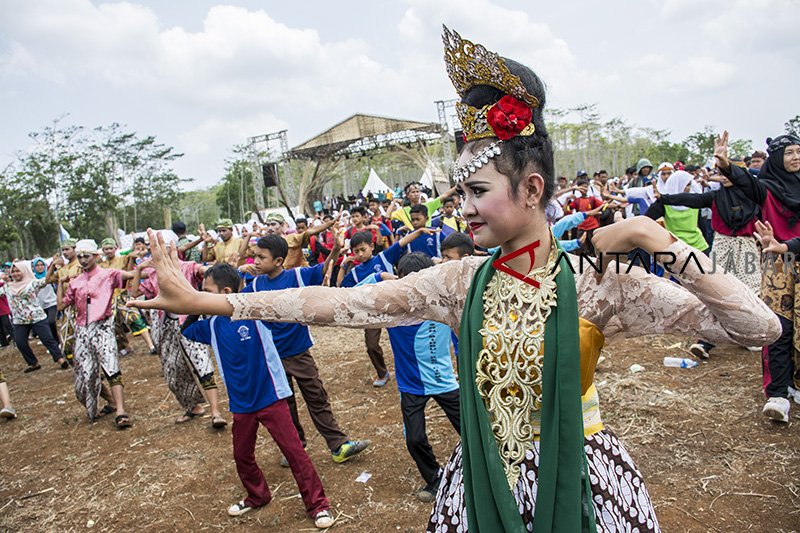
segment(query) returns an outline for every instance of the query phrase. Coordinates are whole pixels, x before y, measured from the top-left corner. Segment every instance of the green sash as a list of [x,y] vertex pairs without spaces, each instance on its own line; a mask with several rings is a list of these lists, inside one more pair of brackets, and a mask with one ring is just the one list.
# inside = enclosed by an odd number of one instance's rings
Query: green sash
[[[540,445],[537,500],[535,504],[533,533],[592,532],[596,530],[585,458],[580,379],[580,348],[576,291],[574,277],[564,259],[557,277],[557,304],[552,309],[545,326]],[[485,406],[475,383],[477,357],[483,346],[480,330],[483,324],[483,293],[495,270],[491,263],[500,255],[499,251],[476,272],[468,293],[460,327],[461,355],[458,360],[460,384],[463,480],[469,531],[473,533],[518,532],[525,533],[526,529],[507,481],[503,465]]]

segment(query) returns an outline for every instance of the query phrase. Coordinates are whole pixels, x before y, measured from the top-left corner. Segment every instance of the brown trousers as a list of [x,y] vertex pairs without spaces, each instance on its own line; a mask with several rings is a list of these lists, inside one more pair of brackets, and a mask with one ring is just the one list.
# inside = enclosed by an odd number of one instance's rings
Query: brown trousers
[[343,444],[348,441],[348,437],[340,429],[333,415],[327,393],[319,376],[318,366],[308,350],[298,355],[287,358],[281,359],[293,395],[287,398],[292,419],[304,448],[306,444],[305,434],[299,419],[294,389],[295,380],[305,402],[312,421],[320,435],[324,438],[331,452],[335,451]]
[[366,349],[367,348],[368,355],[376,371],[378,378],[382,378],[387,374],[387,370],[383,351],[380,345],[381,329],[364,329]]

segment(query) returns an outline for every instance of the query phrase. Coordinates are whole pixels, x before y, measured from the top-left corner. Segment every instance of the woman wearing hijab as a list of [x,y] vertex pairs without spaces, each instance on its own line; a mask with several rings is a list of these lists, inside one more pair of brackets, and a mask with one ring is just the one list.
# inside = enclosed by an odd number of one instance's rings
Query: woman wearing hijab
[[37,298],[40,291],[47,283],[46,278],[35,278],[30,261],[18,261],[12,264],[11,273],[12,281],[8,284],[7,293],[12,310],[14,330],[14,340],[23,357],[28,365],[24,372],[28,373],[42,368],[29,345],[28,339],[32,329],[51,355],[54,361],[60,365],[61,369],[67,369],[69,366],[62,353],[58,343],[52,335],[47,319],[47,315],[40,305]]
[[765,416],[779,422],[789,423],[790,387],[798,388],[800,384],[800,304],[796,290],[800,282],[800,263],[796,259],[800,254],[800,138],[793,135],[783,135],[767,141],[767,160],[757,177],[737,166],[730,164],[727,151],[728,135],[727,130],[715,142],[715,157],[721,172],[737,187],[761,207],[761,221],[756,223],[757,236],[761,239],[763,258],[761,298],[779,318],[782,326],[782,334],[778,340],[762,350],[762,362],[764,392],[768,399],[762,411]]
[[[701,251],[705,252],[710,248],[698,226],[698,219],[699,211],[695,208],[690,208],[683,205],[666,205],[662,202],[654,202],[644,215],[655,220],[663,216],[666,228],[678,238],[687,244]],[[672,173],[664,182],[659,181],[658,185],[654,185],[654,197],[661,195],[674,195],[688,192],[701,193],[702,189],[693,180],[693,176],[687,172],[683,170]]]
[[[37,299],[39,304],[47,315],[48,324],[51,330],[52,336],[60,343],[60,339],[58,334],[57,317],[57,296],[52,284],[47,284],[39,291]],[[34,275],[38,279],[45,279],[47,272],[47,265],[43,258],[34,258],[31,263]]]

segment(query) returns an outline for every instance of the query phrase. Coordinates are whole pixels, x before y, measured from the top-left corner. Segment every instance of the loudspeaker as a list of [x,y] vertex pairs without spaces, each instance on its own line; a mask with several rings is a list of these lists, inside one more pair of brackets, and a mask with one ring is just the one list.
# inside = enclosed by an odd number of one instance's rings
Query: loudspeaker
[[464,140],[464,135],[463,130],[455,130],[454,133],[457,152],[458,153],[460,153],[465,143]]
[[278,167],[277,163],[268,163],[263,165],[262,166],[262,171],[264,183],[265,187],[273,187],[278,185],[279,177],[278,171]]

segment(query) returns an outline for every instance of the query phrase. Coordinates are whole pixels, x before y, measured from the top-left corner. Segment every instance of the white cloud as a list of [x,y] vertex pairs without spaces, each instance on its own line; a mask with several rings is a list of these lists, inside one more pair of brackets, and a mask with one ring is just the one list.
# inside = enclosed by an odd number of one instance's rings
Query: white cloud
[[[341,20],[317,21],[288,9],[282,11],[268,4],[258,10],[220,4],[200,13],[196,3],[184,3],[171,25],[162,16],[173,4],[144,0],[105,3],[101,0],[7,0],[0,5],[0,83],[22,125],[15,139],[66,111],[82,117],[99,117],[94,125],[115,121],[126,122],[187,154],[177,167],[207,184],[218,178],[230,147],[253,135],[288,128],[290,144],[296,145],[357,111],[420,120],[436,120],[434,100],[456,97],[445,73],[440,35],[442,22],[468,39],[532,67],[547,84],[549,105],[563,108],[596,101],[605,116],[621,115],[641,126],[696,131],[707,123],[724,124],[736,103],[757,98],[764,100],[759,116],[737,114],[740,130],[747,130],[746,124],[770,124],[751,134],[754,138],[770,134],[794,113],[787,109],[791,87],[796,87],[800,51],[795,28],[800,16],[800,2],[781,0],[669,0],[639,4],[626,10],[599,3],[580,8],[558,4],[545,12],[537,5],[494,0],[407,0],[396,20],[382,21],[386,29],[378,42],[340,32]],[[760,68],[781,74],[780,84],[762,85]],[[341,16],[358,17],[357,10],[344,0]],[[0,142],[18,148],[5,131]]]

